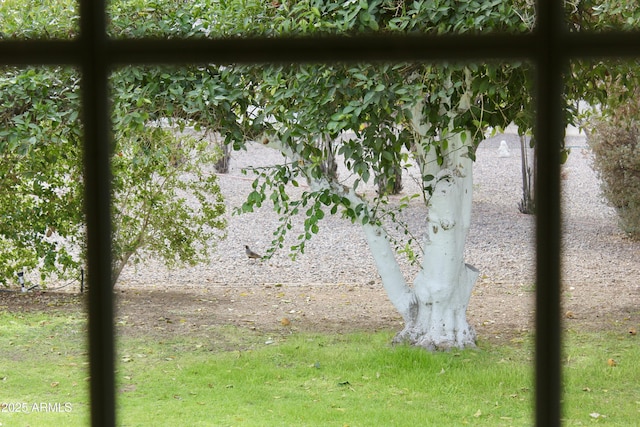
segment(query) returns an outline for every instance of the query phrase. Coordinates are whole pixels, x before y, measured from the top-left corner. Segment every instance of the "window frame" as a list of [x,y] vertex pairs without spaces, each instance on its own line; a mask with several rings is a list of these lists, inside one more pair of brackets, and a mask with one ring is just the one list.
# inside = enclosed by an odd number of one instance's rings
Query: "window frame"
[[537,155],[536,278],[535,401],[535,423],[539,426],[561,426],[561,343],[560,266],[561,254],[560,155],[558,144],[564,136],[565,125],[562,118],[563,70],[568,68],[570,60],[603,57],[637,57],[640,52],[640,32],[612,33],[569,33],[564,25],[563,1],[536,0],[537,20],[535,32],[523,35],[371,36],[342,36],[315,38],[259,38],[204,40],[109,40],[106,34],[106,0],[80,0],[80,37],[69,41],[30,41],[0,40],[0,65],[69,65],[79,67],[82,81],[82,113],[84,129],[84,170],[88,249],[88,305],[91,418],[92,426],[116,426],[114,367],[115,341],[113,321],[113,294],[111,286],[110,235],[110,183],[109,150],[110,116],[108,100],[108,76],[111,69],[120,65],[166,63],[279,63],[314,62],[482,60],[529,60],[535,65],[535,84]]

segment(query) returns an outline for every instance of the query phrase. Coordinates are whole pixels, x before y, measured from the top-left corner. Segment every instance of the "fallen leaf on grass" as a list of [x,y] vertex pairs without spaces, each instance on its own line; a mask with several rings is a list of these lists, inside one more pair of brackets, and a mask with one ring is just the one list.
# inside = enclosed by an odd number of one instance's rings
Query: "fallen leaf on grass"
[[590,416],[591,417],[596,419],[601,418],[606,418],[606,415],[600,414],[596,412],[594,412],[589,414]]
[[479,408],[473,416],[477,418],[479,418],[482,414],[481,410]]
[[137,388],[138,387],[134,384],[127,384],[129,385],[124,385],[120,390],[121,393],[126,393],[135,391]]
[[58,386],[59,386],[59,382],[53,382],[50,384],[52,388],[54,388]]

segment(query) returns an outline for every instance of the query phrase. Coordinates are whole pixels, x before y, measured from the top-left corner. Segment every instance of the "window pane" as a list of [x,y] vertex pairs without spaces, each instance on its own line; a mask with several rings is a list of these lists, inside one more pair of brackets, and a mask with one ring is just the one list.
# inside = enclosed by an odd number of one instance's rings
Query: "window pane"
[[[469,322],[477,331],[480,345],[486,349],[513,344],[517,356],[507,385],[481,386],[482,394],[497,392],[489,400],[500,399],[501,386],[522,394],[522,399],[508,399],[523,424],[529,424],[531,383],[529,335],[533,294],[532,218],[517,211],[521,195],[520,141],[514,128],[485,142],[485,134],[517,117],[522,128],[528,125],[521,111],[529,107],[527,64],[428,65],[414,64],[360,65],[137,67],[118,69],[111,77],[116,145],[114,156],[114,203],[131,200],[138,184],[150,199],[148,229],[162,251],[140,250],[141,264],[124,266],[117,285],[118,369],[120,416],[127,424],[142,416],[178,420],[193,412],[222,424],[237,417],[294,423],[296,418],[320,425],[327,421],[331,385],[317,385],[326,366],[332,376],[376,378],[377,363],[363,373],[350,363],[331,361],[331,352],[342,351],[337,335],[354,346],[365,331],[367,351],[380,357],[396,357],[407,348],[392,349],[387,345],[402,328],[402,317],[385,292],[382,281],[392,290],[394,277],[377,264],[367,245],[367,229],[388,232],[387,250],[398,249],[397,264],[409,289],[429,287],[429,279],[419,278],[424,261],[431,272],[440,251],[424,239],[431,229],[431,239],[458,247],[457,269],[466,269],[462,259],[482,270],[470,301]],[[164,233],[187,220],[168,204],[183,197],[185,206],[198,208],[199,200],[183,190],[153,195],[151,184],[162,184],[165,174],[176,174],[186,185],[194,175],[185,169],[195,160],[190,151],[175,154],[194,142],[206,147],[197,152],[205,161],[198,177],[216,177],[227,206],[227,239],[218,242],[210,257],[194,266],[173,269],[171,263],[183,249]],[[429,221],[427,204],[446,184],[465,175],[459,185],[469,191],[452,218]],[[363,406],[368,420],[383,416],[386,407],[400,405],[391,383],[367,383],[385,395],[374,405],[350,396],[350,408]],[[318,408],[299,415],[267,410],[279,407],[289,385],[289,376],[308,385],[296,399],[305,408]],[[458,386],[454,395],[445,388],[435,392],[415,387],[416,399],[468,400]],[[233,150],[228,173],[214,167],[213,161],[204,159],[217,146]],[[130,174],[138,167],[149,167],[151,180],[138,179],[123,186],[118,175]],[[450,244],[439,240],[454,222],[464,233]],[[471,413],[440,411],[432,415],[460,421],[479,409]],[[142,230],[119,211],[115,219],[135,233]],[[144,395],[162,403],[150,414],[140,400]],[[232,404],[201,405],[226,393],[232,396]],[[430,415],[420,406],[402,416],[419,420]],[[515,108],[503,101],[513,90],[524,104]],[[424,374],[423,367],[411,367],[404,373],[410,377]],[[266,261],[248,257],[250,251],[272,257]],[[193,248],[213,242],[197,235]],[[504,358],[494,353],[481,370]],[[472,157],[477,157],[475,181],[470,171]],[[464,228],[471,213],[466,251]],[[300,345],[302,354],[281,355]],[[350,422],[350,414],[338,415],[343,423]],[[283,376],[278,382],[267,379],[273,374]],[[354,193],[341,193],[345,187],[357,188]],[[253,401],[245,412],[242,399]]]
[[570,30],[584,32],[602,32],[614,30],[638,30],[640,27],[640,13],[635,3],[623,0],[588,0],[590,1],[565,2],[565,8]]
[[72,39],[78,34],[78,19],[77,2],[73,0],[46,1],[32,0],[2,0],[0,4],[0,40],[5,39]]
[[17,424],[45,424],[84,425],[88,418],[86,323],[85,305],[82,297],[84,256],[84,228],[81,141],[82,129],[79,124],[78,77],[76,70],[67,67],[43,68],[38,67],[18,68],[0,68],[0,96],[3,105],[0,112],[0,295],[1,314],[0,329],[3,394],[7,396],[3,402],[3,418]]
[[150,36],[172,38],[179,37],[271,36],[294,35],[374,33],[394,34],[413,33],[443,34],[449,33],[526,32],[534,25],[533,7],[525,2],[470,2],[447,1],[443,2],[399,2],[390,0],[370,2],[358,1],[338,2],[306,1],[302,2],[249,0],[200,0],[193,2],[178,2],[171,0],[146,1],[138,0],[112,0],[108,12],[111,19],[110,35],[117,38]]
[[[591,391],[611,390],[609,397],[615,404],[607,411],[596,410],[590,417],[615,417],[623,424],[633,422],[634,406],[628,404],[627,392],[634,387],[638,373],[633,364],[627,366],[625,361],[637,357],[636,328],[640,320],[636,300],[638,287],[640,242],[640,202],[640,160],[638,146],[638,123],[637,62],[606,61],[577,61],[572,64],[573,75],[579,77],[575,83],[570,116],[576,125],[568,128],[565,142],[568,156],[562,167],[564,234],[563,245],[563,310],[565,330],[566,381],[566,418],[569,423],[586,418],[576,409],[593,403]],[[584,355],[594,353],[601,355],[599,367]],[[616,375],[601,376],[603,369]]]
[[[2,280],[12,283],[16,273],[25,267],[35,270],[33,274],[34,284],[44,285],[48,282],[39,280],[37,270],[45,277],[49,274],[78,277],[82,265],[84,233],[82,207],[82,188],[81,127],[78,120],[79,104],[78,100],[79,80],[75,70],[67,68],[25,68],[3,68],[0,82],[3,104],[0,132],[0,144],[3,190],[0,194],[3,213],[2,236],[13,250],[14,257],[4,256]],[[73,290],[79,290],[79,283],[74,283]]]

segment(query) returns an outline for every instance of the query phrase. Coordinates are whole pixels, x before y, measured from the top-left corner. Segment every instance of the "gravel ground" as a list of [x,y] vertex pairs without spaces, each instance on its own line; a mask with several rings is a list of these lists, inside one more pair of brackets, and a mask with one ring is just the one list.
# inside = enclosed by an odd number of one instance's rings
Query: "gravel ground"
[[[171,272],[152,262],[125,270],[119,286],[194,286],[279,284],[378,284],[380,280],[359,227],[342,218],[329,216],[325,217],[319,234],[308,243],[306,252],[293,261],[286,250],[278,251],[273,258],[264,262],[247,260],[243,250],[246,243],[257,252],[264,252],[269,245],[279,220],[268,205],[251,214],[232,215],[234,208],[240,206],[251,189],[252,176],[241,174],[241,168],[273,164],[282,160],[281,154],[255,143],[245,152],[234,152],[230,174],[220,175],[220,184],[228,205],[228,237],[219,243],[215,254],[209,264]],[[466,253],[467,262],[479,268],[483,279],[496,283],[532,285],[533,281],[533,217],[519,213],[518,204],[521,198],[521,157],[517,134],[506,134],[484,141],[478,149],[474,173],[474,197],[473,216]],[[563,168],[564,250],[565,280],[569,282],[591,280],[604,283],[631,280],[636,283],[640,275],[639,246],[628,241],[617,228],[615,215],[600,196],[598,179],[590,166],[590,152],[582,137],[569,137],[567,143],[572,152]],[[402,215],[419,237],[424,225],[424,207],[418,201]],[[408,172],[404,177],[405,189],[402,196],[417,190]],[[508,142],[510,157],[497,156],[501,139]],[[288,243],[293,244],[301,229],[301,222],[290,233]],[[403,269],[410,278],[415,272],[415,268],[403,261]]]

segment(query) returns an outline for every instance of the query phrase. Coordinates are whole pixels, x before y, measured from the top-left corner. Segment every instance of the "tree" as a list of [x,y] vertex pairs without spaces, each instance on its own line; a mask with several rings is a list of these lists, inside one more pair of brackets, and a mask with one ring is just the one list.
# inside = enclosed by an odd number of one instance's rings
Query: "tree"
[[[430,349],[462,348],[475,345],[475,333],[466,320],[466,308],[479,271],[463,262],[464,244],[470,221],[472,189],[472,166],[476,145],[482,139],[487,126],[505,126],[522,112],[522,104],[512,102],[515,82],[527,77],[523,64],[455,65],[400,64],[396,65],[357,65],[349,66],[307,65],[253,69],[253,78],[259,89],[255,102],[260,106],[260,113],[251,118],[266,127],[264,143],[282,152],[289,160],[283,165],[261,171],[242,210],[250,211],[270,199],[281,218],[281,225],[275,235],[274,248],[281,247],[292,216],[301,211],[306,213],[305,230],[292,249],[295,253],[304,250],[305,242],[317,231],[326,211],[342,214],[361,225],[388,296],[405,321],[405,327],[394,339]],[[469,31],[486,26],[501,29],[519,28],[520,16],[501,2],[464,7],[416,3],[401,10],[383,2],[352,3],[348,5],[296,3],[281,22],[282,26],[305,33],[321,27],[351,31],[375,30],[398,31]],[[372,195],[361,192],[360,183],[383,179],[393,180],[397,166],[414,158],[421,168],[427,234],[419,243],[407,229],[408,240],[401,245],[388,234],[389,219],[396,215],[383,194]],[[355,178],[350,184],[328,172],[324,164],[332,152],[320,141],[336,141],[332,146]],[[396,259],[396,248],[416,259],[421,258],[421,271],[410,284],[403,275]],[[288,182],[297,187],[299,179],[306,181],[310,188],[297,200],[287,193]],[[332,17],[323,22],[320,17]]]
[[[253,136],[251,126],[237,120],[249,107],[251,82],[238,73],[222,66],[191,66],[182,68],[156,67],[125,67],[112,73],[114,146],[112,159],[114,200],[113,279],[114,283],[128,261],[139,261],[141,256],[156,256],[173,265],[207,260],[216,240],[222,236],[224,205],[211,167],[233,144]],[[39,269],[43,281],[49,274],[74,275],[83,262],[84,235],[80,141],[82,129],[78,119],[78,75],[72,69],[50,68],[6,68],[0,77],[0,89],[3,95],[3,108],[0,112],[0,167],[3,192],[0,196],[0,210],[3,220],[0,230],[0,281],[6,283],[24,268]],[[124,0],[109,3],[111,37],[170,36],[204,36],[207,29],[195,22],[197,11],[210,11],[207,0],[194,5],[161,1],[143,8],[139,2]],[[35,7],[23,10],[10,3],[0,4],[0,11],[6,18],[0,27],[0,37],[40,38],[44,37],[67,38],[77,33],[77,18],[72,2],[60,1],[49,7]],[[210,147],[208,136],[217,130],[225,131],[217,134],[220,148]],[[144,25],[137,25],[142,18]]]
[[[608,201],[615,209],[618,216],[621,229],[631,238],[640,239],[640,128],[638,121],[640,114],[640,106],[636,96],[618,107],[614,116],[598,122],[588,136],[588,142],[594,153],[593,165],[602,181],[602,188],[603,194]],[[633,92],[638,93],[637,87]]]
[[[6,282],[25,267],[40,270],[42,281],[50,274],[61,276],[76,275],[84,260],[84,228],[80,138],[82,129],[78,121],[78,76],[72,69],[7,69],[0,79],[0,88],[6,108],[0,118],[2,189],[7,189],[0,196],[3,219],[0,229],[2,268],[0,277]],[[173,128],[166,128],[152,122],[165,107],[160,98],[153,100],[145,96],[152,89],[157,96],[166,85],[159,77],[153,85],[141,86],[135,84],[136,76],[142,75],[139,69],[127,68],[114,74],[114,114],[113,203],[113,284],[129,260],[139,261],[142,254],[160,257],[167,265],[190,264],[209,259],[209,254],[226,223],[223,216],[225,209],[215,175],[205,169],[219,157],[204,138],[177,131],[186,124],[177,114],[172,120]]]
[[[198,67],[192,67],[176,72],[170,68],[150,68],[126,67],[117,72],[112,76],[115,141],[115,154],[112,160],[114,200],[113,222],[114,226],[113,252],[114,268],[113,283],[130,260],[139,261],[141,253],[162,259],[168,267],[208,261],[215,241],[225,236],[220,231],[226,226],[225,207],[215,173],[210,168],[221,157],[217,146],[212,146],[199,126],[203,124],[212,129],[229,119],[234,126],[236,121],[229,101],[231,97],[219,83],[218,75]],[[223,100],[225,115],[221,117],[213,114],[219,98]],[[193,128],[186,126],[197,121],[199,127]]]
[[208,141],[190,136],[176,135],[175,130],[158,128],[139,130],[133,138],[121,138],[112,165],[114,172],[114,199],[112,219],[114,228],[112,246],[114,265],[112,279],[114,286],[121,272],[130,260],[137,262],[146,257],[152,256],[163,261],[169,267],[207,262],[215,241],[223,237],[225,207],[215,174],[206,169],[217,159],[218,154],[209,147]]
[[[305,242],[315,234],[326,211],[341,214],[362,225],[388,296],[405,320],[405,327],[395,339],[432,349],[472,346],[475,338],[464,313],[478,271],[464,263],[463,250],[470,217],[474,149],[488,127],[501,128],[514,121],[525,134],[533,125],[527,63],[472,65],[420,64],[328,66],[322,65],[250,67],[233,65],[227,68],[251,81],[249,90],[240,97],[248,108],[242,122],[265,130],[264,142],[286,155],[289,162],[269,170],[261,170],[250,195],[241,210],[249,211],[269,200],[282,217],[270,253],[283,246],[284,234],[290,229],[293,215],[305,212],[304,231],[291,249],[294,254],[304,250]],[[406,2],[384,1],[331,3],[315,1],[281,2],[228,1],[208,13],[202,8],[187,35],[265,35],[372,32],[425,32],[438,33],[492,31],[529,31],[535,23],[531,1],[445,2]],[[413,160],[421,166],[427,235],[421,243],[407,230],[407,241],[396,241],[387,230],[394,225],[387,220],[398,217],[381,190],[377,196],[363,193],[359,183],[372,181],[395,185],[398,166]],[[395,257],[399,251],[422,263],[422,270],[411,284],[402,275]],[[303,179],[310,187],[298,200],[287,193],[288,183],[295,185]],[[355,179],[347,183],[335,174],[334,162],[342,160]],[[570,102],[583,96],[583,86],[578,85],[567,99],[568,118],[576,117]]]
[[[593,166],[602,182],[602,193],[617,212],[621,229],[632,238],[640,238],[640,181],[638,177],[640,170],[638,150],[638,88],[640,84],[639,64],[637,60],[599,60],[583,61],[573,64],[569,81],[569,94],[578,95],[574,100],[570,115],[585,132],[594,156]],[[588,1],[569,3],[571,10],[571,23],[574,31],[624,31],[637,30],[640,24],[640,11],[630,3],[618,0]],[[586,101],[586,111],[580,111],[578,101]]]
[[[225,128],[225,142],[242,139],[245,126],[236,121],[247,89],[242,76],[219,67],[190,66],[183,69],[127,67],[116,70],[111,77],[113,112],[113,236],[113,284],[129,260],[135,262],[146,256],[156,256],[170,266],[208,260],[217,239],[223,237],[225,207],[211,166],[220,156],[220,152],[209,144],[205,130]],[[0,281],[6,284],[23,268],[40,270],[42,280],[51,275],[75,275],[84,260],[84,227],[82,187],[81,144],[82,127],[79,121],[79,75],[71,68],[32,68],[8,68],[1,70],[0,79],[3,107],[0,111],[0,202]],[[124,0],[109,3],[111,37],[169,34],[202,34],[183,5],[170,2],[157,8],[141,8],[140,2]],[[41,38],[69,38],[78,33],[75,3],[64,0],[45,7],[35,4],[21,9],[11,2],[0,3],[0,14],[7,18],[0,23],[0,37]],[[146,25],[135,25],[136,18],[143,18]]]
[[81,241],[82,199],[80,156],[80,145],[81,129],[78,125],[77,91],[78,87],[78,76],[70,69],[3,69],[0,78],[0,90],[3,100],[3,108],[0,114],[0,187],[0,207],[2,214],[0,225],[0,280],[6,283],[7,279],[16,277],[16,273],[24,268],[40,268],[42,272],[67,271],[78,267],[78,260],[70,246],[57,243],[52,234],[67,236],[72,245]]

